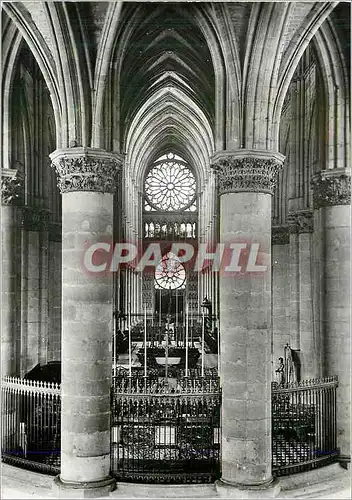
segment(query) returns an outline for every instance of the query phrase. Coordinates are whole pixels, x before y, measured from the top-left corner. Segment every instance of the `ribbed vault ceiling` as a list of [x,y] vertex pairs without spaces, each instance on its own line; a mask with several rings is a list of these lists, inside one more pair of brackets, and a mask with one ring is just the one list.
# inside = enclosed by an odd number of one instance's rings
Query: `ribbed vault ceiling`
[[120,24],[121,28],[116,45],[115,60],[119,66],[120,98],[121,138],[128,156],[128,162],[134,170],[133,177],[140,179],[148,163],[167,149],[172,149],[193,162],[198,169],[204,170],[213,149],[213,138],[212,127],[214,123],[215,81],[213,65],[207,43],[192,14],[193,8],[168,3],[156,5],[147,4],[125,4]]

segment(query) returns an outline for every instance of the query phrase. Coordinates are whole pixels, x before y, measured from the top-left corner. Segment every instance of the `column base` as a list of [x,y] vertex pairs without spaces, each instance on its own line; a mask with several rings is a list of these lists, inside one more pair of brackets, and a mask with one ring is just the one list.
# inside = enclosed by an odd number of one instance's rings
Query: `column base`
[[221,480],[221,479],[215,482],[215,487],[218,494],[220,498],[241,499],[247,499],[276,498],[280,492],[280,487],[279,480],[275,477],[272,481],[265,483],[261,485],[246,485],[235,483],[231,483]]
[[60,476],[56,476],[54,479],[52,490],[56,498],[81,498],[79,499],[88,498],[93,498],[108,497],[111,491],[116,490],[116,481],[114,478],[110,477],[100,481],[88,482],[65,482],[61,480]]
[[343,468],[347,470],[350,470],[351,468],[351,456],[349,455],[342,455],[344,454],[340,455],[339,454],[338,461]]

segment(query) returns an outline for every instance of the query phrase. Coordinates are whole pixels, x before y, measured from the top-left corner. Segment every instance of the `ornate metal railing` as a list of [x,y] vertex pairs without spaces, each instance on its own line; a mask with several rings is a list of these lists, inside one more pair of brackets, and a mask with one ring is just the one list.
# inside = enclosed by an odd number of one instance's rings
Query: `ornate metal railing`
[[280,385],[273,383],[272,390],[272,448],[273,472],[277,475],[285,475],[318,467],[334,460],[339,453],[337,446],[336,423],[336,390],[338,383],[337,376],[323,379],[306,380],[299,383]]
[[132,380],[128,377],[124,380],[117,377],[114,381],[112,395],[112,427],[111,472],[118,480],[137,482],[164,483],[200,483],[211,482],[220,476],[220,395],[219,382],[211,378],[169,380],[169,384],[157,379]]
[[[192,483],[211,482],[220,477],[220,417],[221,395],[218,378],[215,370],[206,370],[203,378],[195,369],[188,378],[181,376],[166,381],[156,375],[145,378],[135,373],[131,378],[122,369],[113,378],[112,388],[111,473],[120,480],[137,482]],[[338,383],[337,376],[324,379],[303,381],[295,384],[278,385],[274,383],[272,389],[272,457],[273,473],[279,476],[311,469],[324,465],[336,459],[338,455],[336,425],[336,390]],[[1,437],[3,461],[23,467],[52,474],[58,474],[60,467],[60,415],[61,407],[60,388],[58,384],[6,377],[2,383],[2,426]]]
[[[152,346],[157,346],[164,340],[165,334],[165,330],[167,325],[164,321],[161,326],[158,324],[153,325],[147,324],[146,336],[148,344]],[[185,326],[181,323],[183,319],[181,314],[177,315],[181,324],[173,327],[173,332],[172,336],[175,343],[178,347],[185,346],[186,337],[185,334]],[[142,320],[133,326],[131,332],[133,342],[144,342],[145,335],[144,328],[144,321]],[[195,341],[200,341],[202,330],[202,325],[195,322],[194,325],[190,325],[189,330],[189,342],[193,347]],[[141,315],[133,315],[134,319]],[[175,316],[173,316],[171,320],[175,321]]]
[[2,383],[1,390],[2,419],[1,442],[2,461],[30,469],[57,475],[60,471],[60,426],[61,406],[60,387],[57,383],[40,382],[6,376]]

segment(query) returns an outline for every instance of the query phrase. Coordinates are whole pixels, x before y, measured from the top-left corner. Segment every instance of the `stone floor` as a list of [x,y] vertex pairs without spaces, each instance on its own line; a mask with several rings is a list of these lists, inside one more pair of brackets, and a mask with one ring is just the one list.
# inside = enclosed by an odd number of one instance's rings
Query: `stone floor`
[[[309,498],[314,499],[351,499],[351,478],[350,471],[343,470],[337,463],[317,470],[294,475],[280,479],[281,491],[277,499]],[[2,464],[1,481],[1,498],[6,499],[39,499],[54,498],[51,489],[53,478],[45,475],[22,470],[6,464]],[[154,499],[165,498],[178,498],[187,499],[200,498],[207,500],[219,498],[216,493],[214,485],[176,485],[171,486],[161,485],[140,485],[123,483],[108,497],[123,500],[135,498],[150,498]]]

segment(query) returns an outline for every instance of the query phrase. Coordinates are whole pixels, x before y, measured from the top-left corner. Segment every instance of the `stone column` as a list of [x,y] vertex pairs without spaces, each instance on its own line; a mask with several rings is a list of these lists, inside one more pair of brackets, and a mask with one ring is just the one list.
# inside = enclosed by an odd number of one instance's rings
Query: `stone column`
[[1,211],[2,250],[1,277],[2,282],[1,289],[2,293],[1,300],[2,307],[1,314],[1,376],[14,376],[20,374],[20,336],[21,314],[21,236],[20,232],[21,218],[21,210],[17,205],[21,203],[22,183],[22,179],[16,169],[3,169],[1,183],[1,200],[2,204]]
[[277,368],[278,358],[284,356],[284,348],[287,343],[290,344],[290,305],[291,301],[290,294],[290,290],[289,269],[290,265],[289,250],[290,237],[288,224],[279,226],[272,226],[272,317],[273,339],[273,367],[272,372],[275,381],[275,369]]
[[320,310],[324,356],[323,375],[328,376],[338,375],[339,381],[337,392],[337,428],[338,444],[342,457],[350,457],[350,402],[351,398],[350,387],[351,374],[350,359],[350,236],[350,221],[351,183],[350,172],[343,169],[336,169],[327,171],[322,171],[314,176],[312,180],[314,207],[314,237],[316,243],[323,241],[320,257],[320,262],[317,258],[316,266],[322,279],[319,287],[320,291]]
[[297,369],[297,374],[299,379],[307,379],[319,377],[320,373],[319,364],[321,348],[320,341],[316,326],[314,321],[313,306],[312,240],[313,226],[313,214],[312,210],[300,210],[288,214],[288,219],[290,235],[289,272],[288,280],[290,285],[290,339],[289,343],[291,348],[297,351],[297,357],[300,363]]
[[[88,270],[84,260],[85,252],[93,242],[112,242],[113,210],[113,193],[116,187],[115,179],[120,163],[116,156],[99,149],[77,147],[64,150],[57,150],[50,155],[58,177],[58,186],[62,194],[62,344],[61,474],[55,481],[59,496],[75,497],[104,496],[114,487],[114,480],[109,476],[110,462],[110,393],[112,370],[112,354],[111,349],[113,310],[113,288],[111,272],[97,274]],[[104,251],[91,259],[94,264],[106,262],[108,253]]]
[[278,483],[273,481],[271,465],[271,285],[271,200],[278,172],[282,166],[284,157],[280,154],[257,150],[239,150],[232,152],[219,152],[213,159],[213,166],[216,170],[220,203],[220,241],[226,245],[246,242],[249,247],[253,243],[259,243],[259,256],[256,262],[265,268],[259,273],[252,272],[244,266],[240,273],[229,275],[223,268],[220,274],[220,295],[222,414],[222,478],[218,486],[218,493],[243,498],[244,491],[246,496],[275,496],[278,492]]

